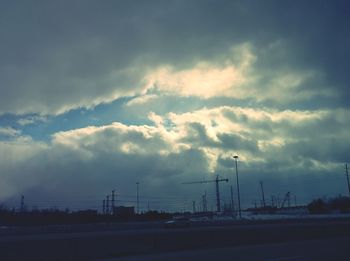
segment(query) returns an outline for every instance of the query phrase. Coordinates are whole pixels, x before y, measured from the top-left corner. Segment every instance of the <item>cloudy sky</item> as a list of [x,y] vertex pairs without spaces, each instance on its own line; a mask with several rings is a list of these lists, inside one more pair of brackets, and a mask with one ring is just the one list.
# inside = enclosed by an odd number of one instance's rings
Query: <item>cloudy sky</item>
[[28,207],[100,207],[102,199],[115,188],[119,204],[135,204],[136,182],[140,182],[141,208],[172,209],[191,209],[193,200],[199,207],[202,194],[207,192],[210,207],[215,205],[215,183],[183,186],[182,182],[212,180],[218,175],[230,181],[221,185],[223,203],[229,203],[229,188],[232,183],[236,195],[233,154],[239,156],[238,166],[243,207],[248,207],[261,198],[259,181],[263,181],[267,200],[273,195],[283,198],[289,190],[301,205],[316,197],[348,195],[344,166],[349,161],[350,143],[350,52],[349,1],[226,1],[222,0],[114,1],[6,1],[1,1],[0,16],[0,202],[18,207],[20,195],[24,195]]

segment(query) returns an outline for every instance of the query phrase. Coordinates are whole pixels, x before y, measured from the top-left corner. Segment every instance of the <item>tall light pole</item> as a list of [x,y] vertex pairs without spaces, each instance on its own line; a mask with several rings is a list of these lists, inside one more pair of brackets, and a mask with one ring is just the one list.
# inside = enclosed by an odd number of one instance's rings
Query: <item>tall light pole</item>
[[239,183],[238,172],[238,168],[237,166],[238,156],[237,155],[233,156],[233,157],[235,161],[236,175],[237,188],[238,200],[238,207],[239,217],[241,220],[242,215],[241,217],[241,212],[240,197]]
[[348,167],[346,163],[345,166],[347,181],[348,187],[349,195],[350,197],[350,185],[349,178]]
[[136,182],[137,188],[137,214],[139,214],[139,182]]

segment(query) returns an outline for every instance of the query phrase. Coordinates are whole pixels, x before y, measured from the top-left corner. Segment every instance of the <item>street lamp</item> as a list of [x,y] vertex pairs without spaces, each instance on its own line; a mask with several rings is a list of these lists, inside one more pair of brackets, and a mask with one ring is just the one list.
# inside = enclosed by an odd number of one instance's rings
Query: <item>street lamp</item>
[[238,156],[237,155],[233,156],[233,157],[235,161],[236,175],[237,188],[238,200],[238,205],[239,217],[241,220],[242,215],[241,217],[241,212],[240,197],[239,183],[238,172],[238,168],[237,166]]

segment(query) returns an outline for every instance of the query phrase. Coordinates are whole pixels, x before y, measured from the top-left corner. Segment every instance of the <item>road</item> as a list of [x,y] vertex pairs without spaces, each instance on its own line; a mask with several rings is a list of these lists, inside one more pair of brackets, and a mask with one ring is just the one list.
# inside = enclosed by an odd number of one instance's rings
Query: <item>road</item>
[[222,261],[245,260],[288,261],[324,260],[330,260],[345,261],[350,260],[350,253],[349,249],[350,245],[350,237],[337,237],[335,238],[319,239],[294,242],[241,246],[226,248],[221,248],[202,250],[186,251],[135,256],[99,260],[102,261],[169,261],[180,261],[194,260],[207,261],[218,260]]
[[[128,229],[107,229],[92,225],[91,229],[70,228],[66,231],[48,229],[46,233],[42,228],[38,230],[32,229],[28,231],[23,227],[23,234],[19,228],[13,232],[0,233],[0,260],[87,260],[93,260],[132,256],[145,258],[162,253],[169,253],[169,257],[183,254],[188,255],[198,254],[203,256],[203,260],[208,257],[214,258],[220,249],[224,249],[239,259],[241,254],[251,255],[247,258],[262,257],[263,253],[281,253],[285,251],[274,249],[272,244],[279,243],[285,243],[287,256],[292,257],[293,248],[299,251],[295,244],[302,242],[310,242],[315,239],[322,240],[333,238],[339,238],[336,244],[331,240],[327,242],[335,249],[344,245],[343,238],[350,245],[350,221],[336,221],[300,223],[274,224],[243,224],[219,226],[208,226],[174,229],[166,229],[158,227],[141,229],[140,227],[133,229],[131,225]],[[316,244],[300,248],[302,249],[319,249],[327,252],[327,243],[320,242],[321,246]],[[259,245],[262,249],[258,255],[254,256]],[[305,256],[302,252],[293,257]],[[330,256],[340,252],[341,248]],[[182,260],[180,258],[168,260]],[[249,247],[254,248],[249,251]],[[191,252],[181,252],[187,250]]]

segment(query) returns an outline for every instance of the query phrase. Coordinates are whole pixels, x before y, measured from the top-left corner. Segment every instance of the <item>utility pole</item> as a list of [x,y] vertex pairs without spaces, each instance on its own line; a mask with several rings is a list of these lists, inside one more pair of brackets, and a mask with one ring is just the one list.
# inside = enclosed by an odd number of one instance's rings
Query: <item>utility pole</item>
[[231,210],[233,216],[234,213],[234,207],[233,192],[233,187],[231,184],[230,189],[231,203]]
[[194,201],[192,201],[193,213],[197,212],[196,211],[196,202]]
[[238,156],[236,155],[234,156],[233,157],[235,161],[236,177],[237,188],[238,200],[238,207],[239,217],[241,220],[242,215],[241,217],[241,210],[240,195],[239,185],[238,170],[237,164]]
[[24,210],[24,197],[22,194],[21,199],[20,213],[21,211],[23,214]]
[[219,179],[217,174],[216,183],[216,193],[217,207],[217,211],[220,212],[221,210],[221,205],[219,188],[219,183],[218,181]]
[[350,195],[350,185],[349,178],[348,167],[346,163],[345,166],[346,174],[348,187],[349,197]]
[[264,194],[263,183],[264,182],[260,181],[261,190],[262,194],[262,202],[264,209],[266,207],[265,196]]
[[109,214],[109,195],[107,195],[106,198],[106,214]]
[[207,207],[207,203],[206,192],[205,190],[205,193],[202,197],[203,208],[203,212],[207,212],[208,211]]
[[102,212],[104,214],[106,214],[106,201],[107,200],[103,199]]
[[113,188],[112,193],[112,208],[116,207],[115,206],[115,191]]
[[205,212],[205,202],[204,195],[202,195],[202,212]]
[[137,214],[139,214],[139,182],[136,182],[137,188],[137,196],[136,194],[137,198]]

